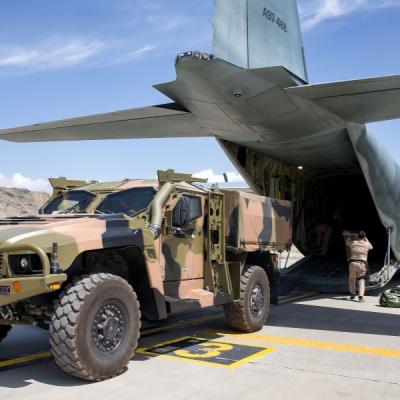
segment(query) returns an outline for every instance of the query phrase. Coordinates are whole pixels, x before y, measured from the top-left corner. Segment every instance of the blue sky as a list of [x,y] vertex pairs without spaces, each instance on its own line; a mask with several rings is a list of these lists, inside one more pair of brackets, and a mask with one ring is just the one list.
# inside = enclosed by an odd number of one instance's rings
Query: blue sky
[[[179,51],[195,49],[211,51],[214,0],[70,0],[65,2],[50,0],[16,0],[0,4],[0,128],[169,102],[150,85],[169,81],[175,79],[174,60]],[[210,169],[216,174],[236,171],[213,139],[194,139],[177,139],[31,144],[17,144],[0,142],[0,185],[22,186],[34,189],[46,189],[46,177],[53,176],[108,180],[129,177],[154,177],[156,169],[174,168],[181,171],[194,172]],[[400,74],[400,0],[299,0],[309,74],[311,83]],[[399,120],[370,126],[396,158],[400,162]]]

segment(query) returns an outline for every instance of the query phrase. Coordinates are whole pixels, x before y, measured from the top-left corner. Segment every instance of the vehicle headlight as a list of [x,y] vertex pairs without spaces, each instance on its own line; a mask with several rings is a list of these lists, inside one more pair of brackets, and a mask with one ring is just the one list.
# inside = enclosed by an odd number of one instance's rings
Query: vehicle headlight
[[24,254],[20,255],[9,255],[8,259],[9,263],[14,275],[18,275],[35,274],[42,273],[43,269],[41,261],[38,255],[34,254]]
[[30,265],[29,261],[27,257],[21,257],[20,262],[19,261],[20,266],[23,271],[27,271],[28,270]]

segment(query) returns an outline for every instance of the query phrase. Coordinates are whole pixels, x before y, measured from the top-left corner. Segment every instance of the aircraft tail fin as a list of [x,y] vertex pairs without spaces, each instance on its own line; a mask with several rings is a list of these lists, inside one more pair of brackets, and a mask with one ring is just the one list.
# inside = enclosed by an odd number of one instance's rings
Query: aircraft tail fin
[[296,0],[216,0],[216,5],[214,31],[214,48],[213,52],[215,56],[243,68],[258,68],[282,66],[304,82],[308,82],[298,9]]

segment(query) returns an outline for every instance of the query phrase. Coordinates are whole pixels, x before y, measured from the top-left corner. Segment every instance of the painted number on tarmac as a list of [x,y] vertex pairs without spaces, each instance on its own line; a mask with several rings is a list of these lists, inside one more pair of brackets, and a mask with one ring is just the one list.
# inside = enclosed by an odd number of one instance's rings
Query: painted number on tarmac
[[232,368],[236,367],[269,353],[275,349],[261,346],[253,346],[241,344],[221,342],[210,339],[206,339],[193,337],[183,337],[169,342],[158,343],[150,347],[139,349],[138,353],[155,356],[162,356],[205,364],[217,365],[228,368]]

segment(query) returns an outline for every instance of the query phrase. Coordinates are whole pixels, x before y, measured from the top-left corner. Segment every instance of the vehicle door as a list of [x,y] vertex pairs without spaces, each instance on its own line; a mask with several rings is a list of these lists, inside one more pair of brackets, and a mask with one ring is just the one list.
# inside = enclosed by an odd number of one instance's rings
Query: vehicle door
[[172,212],[171,225],[164,232],[161,239],[161,264],[164,270],[164,282],[178,282],[182,280],[200,279],[204,278],[204,235],[203,231],[204,217],[204,197],[194,194],[183,194],[180,199],[176,204]]

